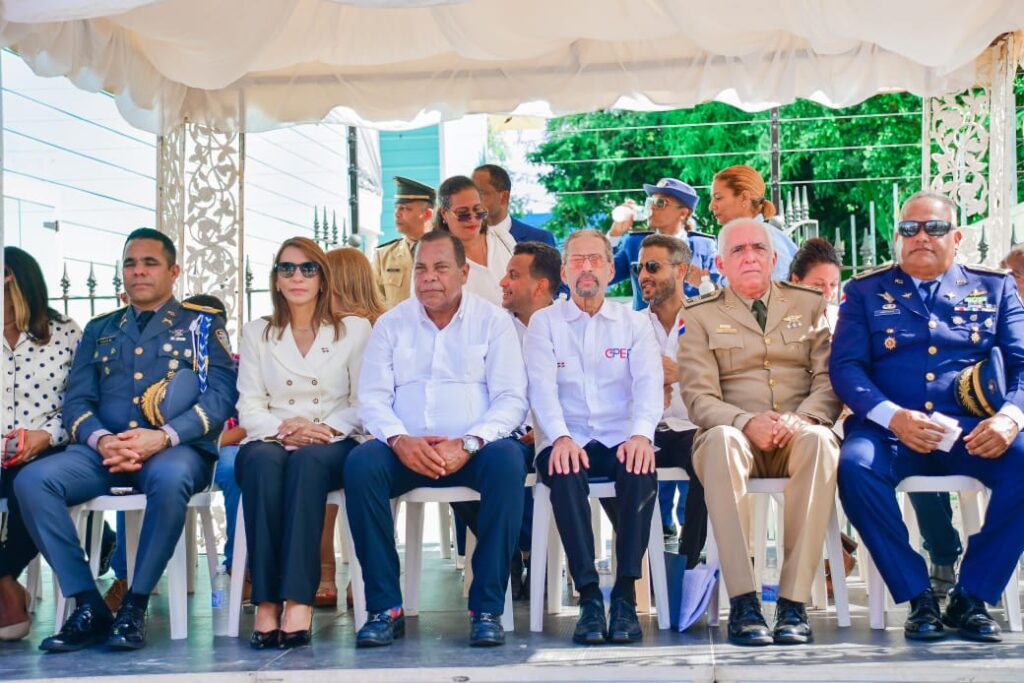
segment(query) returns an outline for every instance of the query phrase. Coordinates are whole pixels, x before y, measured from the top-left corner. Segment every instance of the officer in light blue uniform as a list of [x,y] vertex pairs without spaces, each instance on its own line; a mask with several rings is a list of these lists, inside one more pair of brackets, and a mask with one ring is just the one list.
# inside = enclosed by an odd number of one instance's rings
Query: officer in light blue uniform
[[[675,237],[685,227],[687,240],[693,257],[691,262],[694,267],[709,271],[712,282],[717,284],[720,277],[715,261],[717,242],[713,236],[689,229],[689,221],[699,201],[696,191],[688,184],[673,178],[663,178],[656,184],[644,184],[644,189],[649,198],[650,214],[648,224],[651,229],[646,231],[629,232],[623,235],[614,256],[615,271],[609,287],[630,278],[633,286],[633,310],[644,310],[648,305],[642,298],[637,277],[631,270],[631,266],[637,259],[644,238],[655,232]],[[688,299],[698,295],[698,289],[689,283],[684,283],[684,294]]]
[[[1012,278],[1003,272],[952,263],[960,237],[952,203],[943,196],[925,192],[910,197],[903,207],[898,231],[900,266],[889,265],[859,276],[847,285],[832,348],[830,374],[835,391],[854,412],[846,422],[839,469],[839,492],[846,514],[856,526],[896,601],[912,603],[904,632],[909,639],[928,640],[943,637],[947,629],[957,629],[964,638],[981,641],[999,641],[999,626],[987,615],[985,603],[997,603],[1024,548],[1024,439],[1018,435],[1024,421],[1024,312]],[[901,479],[915,475],[965,475],[978,479],[992,491],[983,529],[971,538],[944,614],[940,615],[924,560],[911,546],[894,491]],[[999,396],[997,382],[981,383],[970,374],[999,347],[1005,360],[1005,396]],[[944,430],[930,418],[934,411],[957,420],[963,432],[948,452],[936,450]]]
[[[189,498],[209,485],[217,453],[216,440],[237,399],[236,382],[225,326],[208,308],[180,303],[171,295],[179,270],[173,243],[162,233],[144,228],[130,234],[125,244],[123,274],[131,305],[95,319],[87,325],[74,360],[64,405],[64,419],[72,444],[64,452],[27,466],[16,483],[29,533],[57,575],[63,595],[75,598],[76,609],[57,634],[42,641],[41,650],[71,651],[102,642],[115,649],[138,649],[145,644],[145,615],[149,597],[172,554],[183,529]],[[113,486],[139,489],[147,498],[132,584],[115,620],[100,596],[66,509],[107,493]]]

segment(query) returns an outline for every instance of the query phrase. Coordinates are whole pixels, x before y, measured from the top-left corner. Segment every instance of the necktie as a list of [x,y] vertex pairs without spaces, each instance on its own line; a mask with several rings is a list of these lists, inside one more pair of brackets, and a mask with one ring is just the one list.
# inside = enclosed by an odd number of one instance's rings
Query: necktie
[[140,332],[144,330],[149,322],[152,318],[155,313],[152,311],[142,311],[137,314],[136,318],[137,326]]
[[762,331],[765,329],[767,320],[767,310],[766,306],[762,300],[756,299],[752,305],[752,312]]
[[935,293],[938,282],[933,280],[928,282],[923,282],[919,285],[919,289],[922,300],[924,303],[927,311],[930,313],[933,305]]

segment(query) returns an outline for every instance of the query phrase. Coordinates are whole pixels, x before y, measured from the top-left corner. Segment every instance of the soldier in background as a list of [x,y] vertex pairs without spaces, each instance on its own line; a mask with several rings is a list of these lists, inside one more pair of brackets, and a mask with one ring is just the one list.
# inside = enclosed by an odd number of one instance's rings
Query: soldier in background
[[434,189],[420,182],[395,175],[396,191],[394,216],[396,228],[403,236],[378,246],[371,259],[375,280],[384,299],[385,308],[390,309],[411,295],[411,277],[413,265],[413,249],[423,234],[431,229],[436,193]]

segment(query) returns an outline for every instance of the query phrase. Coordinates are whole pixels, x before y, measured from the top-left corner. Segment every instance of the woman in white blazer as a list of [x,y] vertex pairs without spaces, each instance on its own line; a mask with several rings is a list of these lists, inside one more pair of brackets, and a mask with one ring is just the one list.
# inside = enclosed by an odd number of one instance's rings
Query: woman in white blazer
[[356,443],[351,436],[358,431],[356,388],[361,358],[371,330],[368,320],[352,316],[338,318],[331,295],[330,266],[322,249],[310,239],[298,237],[285,241],[278,253],[271,276],[272,316],[247,323],[243,331],[239,367],[239,422],[248,434],[236,458],[235,475],[241,489],[252,582],[252,601],[258,607],[251,645],[256,648],[301,646],[310,643],[312,607],[320,578],[320,544],[327,493],[342,487],[345,458]]

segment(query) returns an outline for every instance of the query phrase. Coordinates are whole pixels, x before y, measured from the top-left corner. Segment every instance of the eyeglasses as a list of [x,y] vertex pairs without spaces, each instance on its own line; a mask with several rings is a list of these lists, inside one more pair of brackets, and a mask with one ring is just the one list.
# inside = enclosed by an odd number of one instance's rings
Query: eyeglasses
[[631,262],[630,269],[634,276],[639,276],[642,271],[646,269],[649,273],[654,274],[658,273],[663,267],[669,267],[677,264],[674,264],[652,260],[641,262]]
[[949,221],[939,220],[918,221],[912,220],[903,220],[898,223],[898,230],[900,235],[907,238],[913,237],[918,234],[922,227],[928,236],[941,237],[949,233],[953,226]]
[[456,211],[452,211],[453,216],[458,222],[465,223],[469,223],[474,219],[481,222],[487,219],[489,215],[488,211],[482,208],[475,208],[474,210],[464,209]]
[[275,266],[276,271],[279,276],[287,279],[293,277],[297,269],[305,279],[310,279],[316,276],[320,273],[320,267],[318,263],[310,261],[306,261],[299,264],[288,262],[278,262]]
[[650,208],[664,209],[669,207],[674,208],[681,208],[680,206],[664,197],[648,197],[645,203]]
[[593,267],[598,267],[605,263],[605,256],[600,254],[583,254],[569,256],[567,260],[569,264],[576,268],[581,268],[587,261]]

